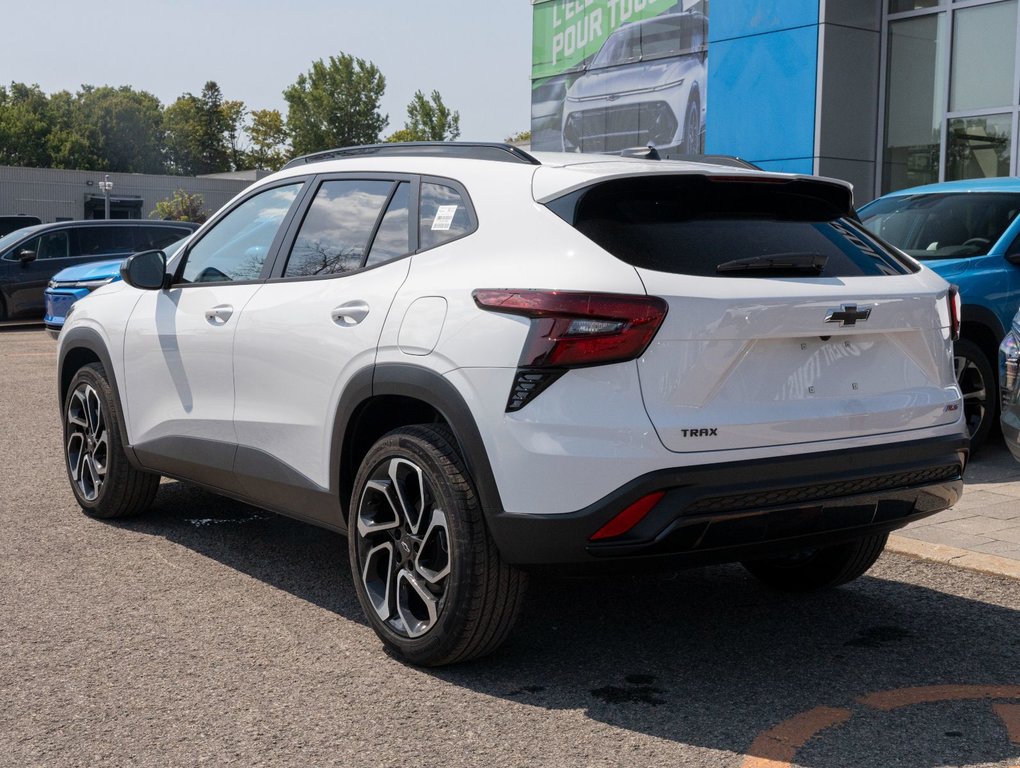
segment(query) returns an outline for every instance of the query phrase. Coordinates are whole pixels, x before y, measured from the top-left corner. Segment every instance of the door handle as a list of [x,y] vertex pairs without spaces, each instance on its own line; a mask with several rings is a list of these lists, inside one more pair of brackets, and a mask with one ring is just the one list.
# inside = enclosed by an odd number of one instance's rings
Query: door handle
[[205,317],[210,324],[217,326],[223,326],[229,319],[233,312],[233,307],[229,305],[220,305],[205,311]]
[[369,313],[369,305],[363,301],[351,301],[334,308],[331,313],[332,320],[338,325],[343,326],[353,326],[363,321]]

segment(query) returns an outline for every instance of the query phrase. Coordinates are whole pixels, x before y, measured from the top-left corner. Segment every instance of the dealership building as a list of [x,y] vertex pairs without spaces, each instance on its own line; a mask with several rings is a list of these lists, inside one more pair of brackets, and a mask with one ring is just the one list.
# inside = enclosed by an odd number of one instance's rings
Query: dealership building
[[858,203],[896,189],[938,181],[1018,174],[1015,147],[1020,121],[1019,0],[712,0],[589,0],[533,0],[532,145],[534,150],[619,151],[626,146],[656,145],[669,154],[734,154],[765,169],[832,176],[853,182]]

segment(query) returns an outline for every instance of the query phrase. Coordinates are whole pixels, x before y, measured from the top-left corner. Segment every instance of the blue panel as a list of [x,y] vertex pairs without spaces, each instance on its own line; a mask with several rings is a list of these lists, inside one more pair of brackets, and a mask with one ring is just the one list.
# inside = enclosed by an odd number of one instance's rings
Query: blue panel
[[761,161],[755,162],[762,170],[789,173],[793,173],[809,175],[813,174],[813,157],[805,157],[803,158],[794,158],[782,160]]
[[[814,137],[818,43],[818,26],[802,28],[712,43],[708,52],[708,69],[706,147],[708,153],[737,155],[753,162],[811,158],[814,154]],[[716,10],[726,4],[716,3],[712,7],[714,25]]]
[[782,0],[778,3],[774,0],[727,0],[723,2],[712,2],[710,12],[709,41],[713,42],[751,35],[756,35],[810,25],[819,24],[819,0]]

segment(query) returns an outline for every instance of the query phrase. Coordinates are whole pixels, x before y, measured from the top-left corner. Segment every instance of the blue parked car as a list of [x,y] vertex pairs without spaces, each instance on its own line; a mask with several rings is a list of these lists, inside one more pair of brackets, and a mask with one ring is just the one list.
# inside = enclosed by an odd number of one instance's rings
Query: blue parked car
[[[57,337],[62,327],[69,308],[76,302],[101,286],[120,280],[120,268],[123,258],[92,262],[63,269],[50,280],[44,293],[45,307],[44,323],[51,336]],[[166,255],[169,262],[188,238],[186,237],[177,240],[162,249]]]
[[964,396],[964,407],[974,449],[984,441],[997,418],[999,405],[997,378],[998,347],[1020,305],[1020,178],[992,178],[940,183],[893,192],[862,207],[858,212],[865,226],[874,234],[920,261],[959,288],[963,305],[961,338],[955,345],[957,378]]

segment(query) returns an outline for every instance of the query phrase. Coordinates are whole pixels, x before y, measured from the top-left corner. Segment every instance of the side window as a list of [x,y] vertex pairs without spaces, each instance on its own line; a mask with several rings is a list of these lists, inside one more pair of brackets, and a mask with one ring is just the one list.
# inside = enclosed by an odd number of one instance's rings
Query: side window
[[77,230],[78,248],[74,255],[86,257],[118,253],[131,253],[134,249],[133,227],[109,227],[97,226],[95,227],[82,227]]
[[310,206],[296,238],[283,277],[293,277],[340,274],[360,269],[364,261],[370,238],[393,187],[392,181],[356,180],[335,180],[323,182]]
[[419,214],[419,250],[425,250],[469,234],[472,228],[471,214],[460,193],[452,187],[435,183],[423,182],[421,186]]
[[18,248],[18,252],[25,250],[35,251],[37,260],[67,258],[69,254],[69,248],[68,235],[66,231],[58,231],[42,235]]
[[155,249],[162,249],[168,245],[186,236],[191,231],[186,229],[167,227],[151,227],[135,228],[135,249],[139,251]]
[[395,191],[374,239],[366,261],[366,266],[371,266],[395,259],[408,254],[410,250],[408,222],[409,215],[410,185],[406,182],[401,182]]
[[295,183],[263,191],[248,199],[232,210],[203,236],[188,253],[179,282],[186,283],[253,280],[258,279],[271,246],[283,221],[294,202],[303,183]]

